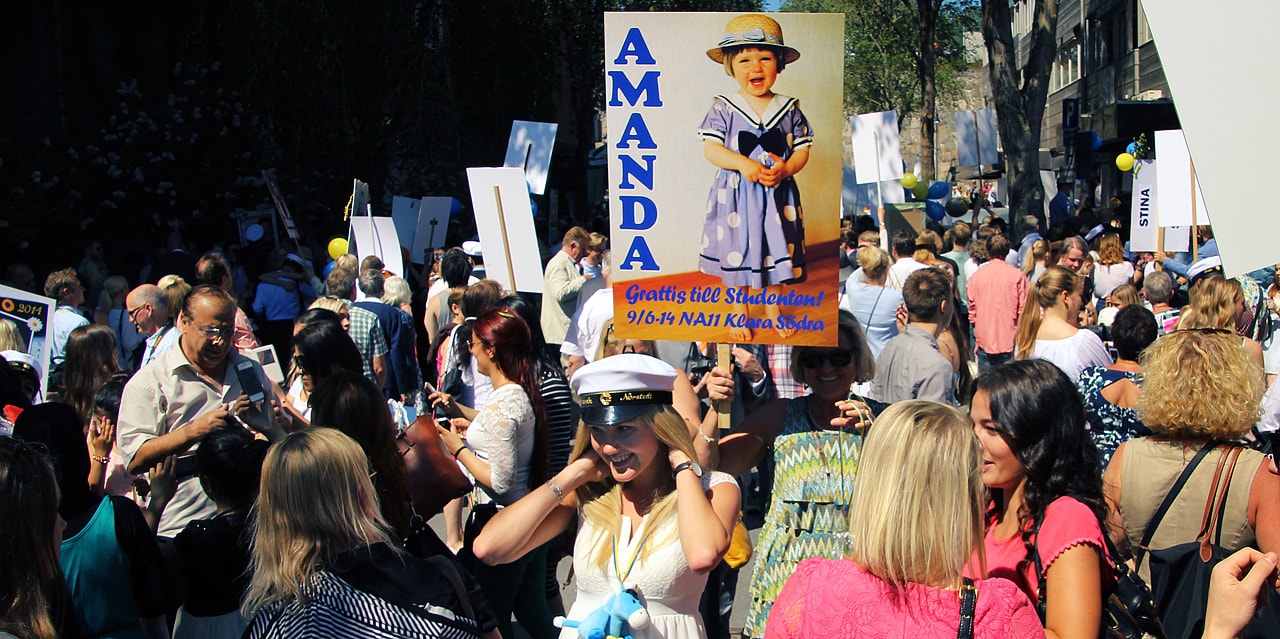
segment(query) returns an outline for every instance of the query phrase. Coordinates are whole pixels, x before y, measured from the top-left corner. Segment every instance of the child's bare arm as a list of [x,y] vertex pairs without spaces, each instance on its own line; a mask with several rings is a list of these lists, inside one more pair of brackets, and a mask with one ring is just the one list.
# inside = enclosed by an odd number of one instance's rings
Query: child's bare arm
[[756,182],[760,181],[760,175],[764,168],[761,164],[725,147],[722,143],[712,140],[705,140],[703,144],[705,158],[714,165],[722,169],[737,171],[746,179],[751,182]]

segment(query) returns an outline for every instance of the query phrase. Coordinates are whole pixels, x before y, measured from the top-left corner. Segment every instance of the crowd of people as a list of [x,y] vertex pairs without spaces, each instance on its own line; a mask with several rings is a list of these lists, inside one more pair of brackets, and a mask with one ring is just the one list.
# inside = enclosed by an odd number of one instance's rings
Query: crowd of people
[[[47,273],[41,293],[58,301],[45,337],[49,360],[33,358],[17,327],[0,318],[0,536],[0,637],[514,637],[516,623],[530,636],[728,637],[732,610],[746,610],[745,637],[896,636],[1093,637],[1109,622],[1108,596],[1130,571],[1158,590],[1169,578],[1155,552],[1208,538],[1226,555],[1201,593],[1201,615],[1169,615],[1168,636],[1232,637],[1252,622],[1259,593],[1273,587],[1280,540],[1280,474],[1270,456],[1270,438],[1280,424],[1280,348],[1273,348],[1280,293],[1273,271],[1226,279],[1209,228],[1199,229],[1198,255],[1132,254],[1112,230],[1087,234],[1061,221],[1046,231],[1031,217],[1019,239],[995,216],[979,224],[890,233],[885,252],[878,229],[846,229],[840,248],[845,262],[836,344],[828,347],[634,340],[616,336],[608,237],[570,227],[547,263],[542,300],[514,294],[485,277],[475,246],[438,251],[418,273],[390,273],[377,257],[343,255],[318,270],[306,252],[275,251],[255,271],[218,248],[199,255],[176,234],[134,285],[109,270],[100,245],[88,247],[81,265]],[[414,425],[443,463],[475,487],[431,511],[418,496],[440,491],[405,466]],[[567,611],[555,567],[572,556],[576,593]],[[5,270],[5,284],[32,291],[37,280],[23,264]],[[748,601],[733,601],[739,572],[754,551]],[[754,545],[742,525],[743,512],[763,518]],[[717,366],[718,349],[730,349],[731,367]]]

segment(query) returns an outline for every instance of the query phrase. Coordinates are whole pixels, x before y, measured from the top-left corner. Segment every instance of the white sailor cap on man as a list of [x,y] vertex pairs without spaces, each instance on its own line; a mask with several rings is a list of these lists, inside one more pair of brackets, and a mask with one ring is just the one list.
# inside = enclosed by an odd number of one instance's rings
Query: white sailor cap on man
[[675,369],[662,360],[646,355],[626,353],[603,358],[584,366],[575,372],[570,383],[580,400],[582,420],[587,424],[600,425],[613,425],[636,418],[657,405],[671,405],[676,374]]

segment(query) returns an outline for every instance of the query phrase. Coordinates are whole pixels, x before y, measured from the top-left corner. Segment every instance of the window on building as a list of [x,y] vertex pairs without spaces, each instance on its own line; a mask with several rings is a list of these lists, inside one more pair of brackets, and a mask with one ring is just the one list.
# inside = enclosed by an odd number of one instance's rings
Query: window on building
[[1081,75],[1080,54],[1080,48],[1079,41],[1073,38],[1062,45],[1058,50],[1051,76],[1050,91],[1057,91],[1080,79]]
[[1136,9],[1135,32],[1135,48],[1140,47],[1152,41],[1153,39],[1143,6],[1140,0],[1135,0]]

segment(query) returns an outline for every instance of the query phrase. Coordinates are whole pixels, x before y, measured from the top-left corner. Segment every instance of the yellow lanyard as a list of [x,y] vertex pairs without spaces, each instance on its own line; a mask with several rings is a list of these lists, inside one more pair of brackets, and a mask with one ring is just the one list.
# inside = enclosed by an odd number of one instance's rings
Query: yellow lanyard
[[647,529],[633,551],[630,559],[627,563],[627,567],[624,573],[618,563],[619,551],[617,535],[612,536],[612,560],[614,565],[615,573],[619,582],[625,582],[636,562],[643,546],[649,536],[649,531]]

